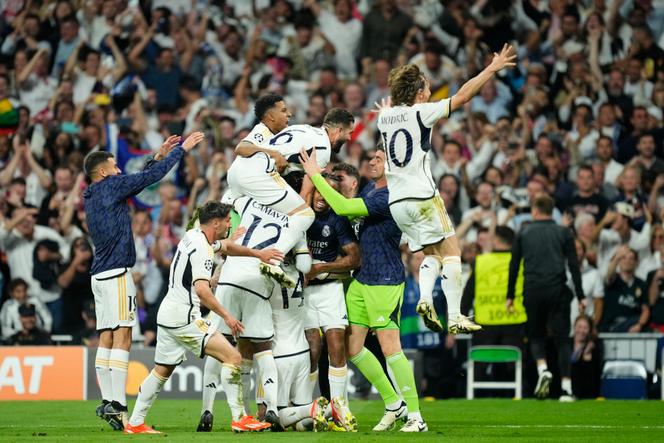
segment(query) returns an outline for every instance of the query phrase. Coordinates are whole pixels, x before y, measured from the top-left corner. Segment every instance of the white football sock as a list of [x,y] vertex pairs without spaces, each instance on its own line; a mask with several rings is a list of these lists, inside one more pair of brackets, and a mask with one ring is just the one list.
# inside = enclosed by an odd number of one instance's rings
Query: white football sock
[[112,384],[112,400],[117,402],[126,407],[127,403],[126,398],[126,385],[128,369],[129,353],[128,351],[114,348],[110,351],[109,358],[109,365]]
[[223,363],[221,373],[221,383],[227,397],[227,402],[231,411],[233,421],[239,420],[244,414],[243,398],[240,367],[239,366]]
[[347,366],[343,365],[345,366],[337,368],[329,365],[329,369],[328,376],[330,388],[330,397],[332,398],[339,397],[345,400],[346,396],[347,372]]
[[253,360],[247,359],[242,359],[241,366],[241,377],[243,388],[243,402],[245,409],[245,413],[248,415],[252,415],[250,409],[250,405],[252,402],[250,398],[251,388],[251,376],[253,364]]
[[538,376],[541,376],[543,372],[547,371],[548,369],[548,367],[546,363],[542,363],[544,364],[538,364],[537,366]]
[[220,382],[222,366],[220,362],[211,356],[207,356],[205,360],[203,380],[202,404],[201,415],[207,410],[213,413],[214,401]]
[[561,381],[561,387],[564,392],[564,394],[572,394],[572,382],[570,378],[562,378]]
[[426,301],[431,304],[433,303],[433,291],[436,281],[440,276],[442,265],[440,257],[435,256],[425,256],[420,266],[419,273],[420,301]]
[[268,411],[272,411],[277,412],[278,378],[278,374],[275,361],[271,350],[268,350],[253,354],[258,366],[263,389],[265,403]]
[[113,395],[111,375],[109,367],[110,349],[99,347],[97,350],[95,361],[95,369],[99,386],[100,388],[102,399],[109,402],[113,400]]
[[462,280],[461,259],[457,256],[445,257],[442,261],[442,280],[441,285],[447,301],[448,311],[449,318],[454,320],[458,318],[460,314],[460,306],[462,294]]
[[313,427],[313,419],[309,418],[305,418],[295,424],[295,430],[299,432],[305,432],[310,431]]
[[285,428],[294,424],[306,418],[310,417],[311,404],[306,405],[289,407],[281,409],[278,413],[280,419],[281,425]]
[[146,415],[154,402],[167,379],[161,376],[152,370],[140,386],[137,398],[129,423],[133,426],[138,426],[144,423]]

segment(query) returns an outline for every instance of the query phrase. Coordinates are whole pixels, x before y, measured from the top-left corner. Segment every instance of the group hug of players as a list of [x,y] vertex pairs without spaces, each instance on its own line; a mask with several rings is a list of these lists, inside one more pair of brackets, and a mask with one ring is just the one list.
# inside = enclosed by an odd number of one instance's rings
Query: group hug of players
[[[386,410],[373,431],[392,430],[398,421],[405,421],[402,432],[421,432],[429,430],[421,415],[412,367],[401,350],[398,327],[405,275],[399,247],[403,236],[411,250],[426,254],[420,269],[420,300],[416,308],[429,329],[440,331],[443,327],[433,307],[432,294],[436,280],[441,277],[448,308],[448,330],[453,333],[477,331],[480,327],[460,313],[461,267],[459,244],[429,169],[432,126],[471,99],[498,70],[515,65],[512,47],[505,46],[486,69],[462,86],[453,97],[429,104],[429,83],[414,64],[397,68],[390,73],[391,101],[378,107],[378,128],[383,138],[370,163],[372,181],[355,197],[340,193],[339,176],[323,173],[331,158],[350,137],[355,118],[339,107],[328,111],[321,129],[305,125],[288,125],[290,114],[282,97],[272,94],[259,98],[254,107],[259,122],[236,148],[236,157],[227,174],[229,189],[220,202],[208,202],[199,209],[196,225],[180,240],[171,265],[167,293],[159,308],[155,366],[141,386],[135,406],[129,417],[124,397],[116,399],[117,388],[105,391],[100,378],[103,402],[97,414],[125,433],[157,433],[144,421],[160,390],[188,351],[206,358],[202,410],[198,431],[212,431],[214,397],[221,384],[232,416],[231,427],[235,432],[287,429],[324,431],[330,428],[357,432],[357,423],[347,402],[347,359],[351,360],[382,396]],[[317,366],[323,334],[328,348],[330,399],[312,397],[318,378]],[[93,284],[107,287],[95,290],[95,298],[130,288],[121,276],[93,276]],[[374,354],[363,347],[368,331],[373,330],[393,375],[394,387]],[[121,320],[97,328],[121,329],[135,323],[131,303],[114,306]],[[257,419],[251,414],[248,396],[253,376],[256,386]],[[216,253],[226,257],[217,276],[213,276]],[[182,150],[179,146],[166,151],[165,162]],[[210,310],[209,316],[202,316],[201,305]],[[89,175],[96,165],[85,165]]]

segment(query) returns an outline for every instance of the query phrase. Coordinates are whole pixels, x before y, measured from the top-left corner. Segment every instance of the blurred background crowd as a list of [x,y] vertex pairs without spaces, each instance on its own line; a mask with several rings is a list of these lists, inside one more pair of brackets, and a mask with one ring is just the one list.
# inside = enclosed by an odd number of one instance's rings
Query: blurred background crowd
[[[518,48],[518,67],[491,80],[465,108],[438,124],[433,132],[432,171],[463,246],[464,274],[469,278],[477,255],[508,247],[514,234],[530,221],[530,201],[544,192],[556,199],[555,221],[574,230],[589,310],[573,329],[576,359],[587,363],[597,349],[588,347],[597,331],[627,332],[664,331],[664,123],[664,1],[660,0],[252,0],[5,0],[0,7],[0,231],[2,307],[0,318],[3,340],[12,343],[48,342],[50,333],[73,335],[74,342],[92,344],[96,339],[89,271],[92,253],[81,198],[87,183],[81,171],[84,156],[95,149],[112,151],[124,173],[136,172],[168,136],[200,130],[207,134],[207,145],[191,153],[164,181],[133,198],[133,224],[138,260],[132,272],[139,291],[138,302],[142,336],[147,345],[155,341],[155,317],[173,253],[194,207],[222,195],[234,146],[254,126],[253,102],[265,92],[282,93],[293,115],[291,122],[320,125],[329,107],[345,107],[357,117],[353,138],[333,161],[347,196],[353,196],[368,179],[368,162],[378,141],[373,103],[389,96],[387,82],[390,69],[406,63],[416,63],[431,81],[432,100],[451,96],[465,80],[479,72],[506,41]],[[454,339],[411,329],[403,334],[411,348],[453,349]],[[409,275],[403,316],[413,315],[417,296],[417,270],[422,257],[403,251]],[[467,289],[466,309],[473,311],[473,288]]]

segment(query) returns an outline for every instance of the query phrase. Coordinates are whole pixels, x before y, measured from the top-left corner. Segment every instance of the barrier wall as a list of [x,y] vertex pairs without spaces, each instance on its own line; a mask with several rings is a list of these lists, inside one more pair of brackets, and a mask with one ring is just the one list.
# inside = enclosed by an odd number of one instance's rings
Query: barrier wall
[[[99,394],[94,365],[95,350],[76,346],[47,346],[45,347],[0,347],[0,400],[78,400],[99,398]],[[200,399],[202,394],[204,360],[190,355],[188,359],[178,366],[170,379],[164,386],[160,394],[160,398],[184,399]],[[132,397],[137,395],[140,384],[153,367],[154,348],[132,349],[128,370],[127,394]],[[421,379],[421,357],[416,351],[404,351],[414,367],[418,384]],[[218,399],[225,398],[220,387]],[[356,390],[350,382],[349,393]]]

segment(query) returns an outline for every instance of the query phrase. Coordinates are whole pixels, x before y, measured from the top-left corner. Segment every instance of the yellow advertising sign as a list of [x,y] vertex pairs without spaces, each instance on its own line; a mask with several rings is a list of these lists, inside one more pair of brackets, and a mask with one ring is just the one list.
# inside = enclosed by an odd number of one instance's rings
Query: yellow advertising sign
[[509,266],[512,254],[508,252],[495,252],[478,255],[475,262],[475,299],[474,303],[475,321],[481,325],[507,325],[520,324],[526,322],[527,318],[523,302],[523,265],[521,265],[516,283],[514,306],[514,312],[506,312],[506,298],[509,274]]

